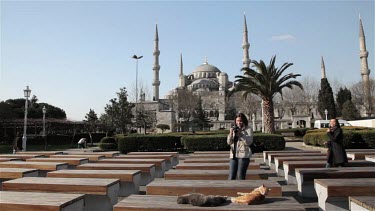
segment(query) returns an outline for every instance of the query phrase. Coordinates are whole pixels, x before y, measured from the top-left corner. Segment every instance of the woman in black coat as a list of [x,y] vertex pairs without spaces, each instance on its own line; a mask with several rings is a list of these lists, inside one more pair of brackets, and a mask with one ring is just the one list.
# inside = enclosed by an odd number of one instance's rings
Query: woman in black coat
[[337,119],[331,119],[330,122],[330,127],[327,131],[327,134],[330,140],[327,144],[328,145],[327,166],[328,167],[334,167],[338,166],[341,167],[345,166],[348,162],[347,156],[343,144],[343,132],[339,124]]

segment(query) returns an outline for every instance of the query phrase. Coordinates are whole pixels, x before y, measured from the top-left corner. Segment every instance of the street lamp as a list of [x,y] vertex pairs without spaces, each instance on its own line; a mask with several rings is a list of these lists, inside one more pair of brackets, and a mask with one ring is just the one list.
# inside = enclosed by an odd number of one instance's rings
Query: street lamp
[[46,109],[44,105],[42,109],[43,113],[43,132],[42,135],[44,139],[46,135],[45,130],[45,119]]
[[256,131],[255,124],[255,115],[253,112],[252,117],[252,121],[253,131]]
[[262,120],[261,118],[262,122],[262,127],[261,130],[263,134],[264,132],[264,112],[263,103],[263,99],[261,102],[261,106]]
[[325,114],[326,120],[328,120],[327,116],[328,114],[328,110],[326,108],[324,112]]
[[22,140],[22,145],[23,151],[26,151],[26,147],[27,137],[26,132],[27,134],[27,116],[28,110],[27,112],[28,108],[28,98],[30,97],[31,91],[29,88],[29,86],[26,86],[26,89],[24,90],[25,104],[25,108],[24,125],[24,130]]
[[136,100],[135,98],[136,102],[136,108],[135,117],[137,117],[137,110],[138,94],[138,60],[144,57],[142,56],[133,55],[133,57],[131,58],[136,59]]

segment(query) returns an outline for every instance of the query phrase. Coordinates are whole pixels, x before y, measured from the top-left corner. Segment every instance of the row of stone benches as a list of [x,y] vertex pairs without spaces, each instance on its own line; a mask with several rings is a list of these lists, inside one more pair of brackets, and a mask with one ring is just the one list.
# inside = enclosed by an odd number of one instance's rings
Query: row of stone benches
[[[283,174],[288,184],[297,184],[299,195],[303,197],[311,197],[318,198],[318,203],[321,210],[345,210],[349,209],[349,202],[350,196],[360,196],[354,206],[358,206],[358,202],[362,197],[371,196],[375,198],[375,162],[360,160],[353,160],[349,161],[348,167],[342,168],[324,168],[326,161],[326,157],[324,153],[322,157],[319,152],[310,151],[310,152],[291,151],[289,152],[264,152],[264,158],[275,170],[279,176]],[[367,149],[362,152],[358,149],[353,151],[357,154],[370,156],[375,150]],[[354,202],[350,202],[352,205]]]

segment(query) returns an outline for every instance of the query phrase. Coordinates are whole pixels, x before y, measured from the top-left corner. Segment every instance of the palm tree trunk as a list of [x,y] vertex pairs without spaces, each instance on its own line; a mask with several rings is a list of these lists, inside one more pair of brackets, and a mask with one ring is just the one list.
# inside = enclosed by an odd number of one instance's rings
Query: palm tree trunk
[[263,103],[265,123],[265,133],[275,133],[274,120],[274,113],[273,111],[274,107],[272,99],[265,99]]

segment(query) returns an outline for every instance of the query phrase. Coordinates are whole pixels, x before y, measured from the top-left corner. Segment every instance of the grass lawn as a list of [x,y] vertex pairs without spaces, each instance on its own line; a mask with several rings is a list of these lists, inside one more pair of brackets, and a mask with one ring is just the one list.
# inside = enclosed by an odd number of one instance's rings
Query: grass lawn
[[[65,150],[71,148],[71,145],[69,144],[65,145],[59,145],[51,146],[53,145],[48,145],[46,150],[44,149],[44,145],[27,145],[27,151],[54,151]],[[0,154],[7,154],[12,153],[12,146],[10,145],[0,145]]]

